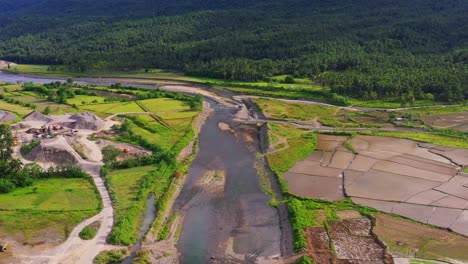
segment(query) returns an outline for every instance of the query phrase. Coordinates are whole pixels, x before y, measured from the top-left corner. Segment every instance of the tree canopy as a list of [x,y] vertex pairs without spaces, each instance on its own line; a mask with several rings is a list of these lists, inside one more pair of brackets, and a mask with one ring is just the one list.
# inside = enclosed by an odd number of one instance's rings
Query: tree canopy
[[286,74],[296,77],[307,77],[330,87],[338,94],[366,98],[403,98],[411,94],[417,99],[434,99],[442,101],[462,101],[468,97],[468,3],[462,0],[341,0],[335,1],[303,0],[247,0],[239,1],[217,0],[102,0],[98,1],[84,0],[28,0],[14,1],[0,0],[2,8],[0,19],[0,58],[22,63],[55,64],[76,72],[118,70],[125,71],[144,68],[160,68],[183,71],[193,75],[245,81],[267,80],[276,75]]

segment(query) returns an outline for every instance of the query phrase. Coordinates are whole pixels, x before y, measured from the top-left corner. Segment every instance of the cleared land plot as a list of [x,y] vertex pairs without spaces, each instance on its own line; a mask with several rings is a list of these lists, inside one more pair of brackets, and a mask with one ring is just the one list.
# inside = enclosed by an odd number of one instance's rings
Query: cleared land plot
[[443,230],[433,228],[412,222],[382,214],[374,215],[376,220],[374,230],[378,237],[385,242],[392,254],[403,257],[414,257],[430,259],[445,260],[448,258],[464,261],[468,261],[468,238]]

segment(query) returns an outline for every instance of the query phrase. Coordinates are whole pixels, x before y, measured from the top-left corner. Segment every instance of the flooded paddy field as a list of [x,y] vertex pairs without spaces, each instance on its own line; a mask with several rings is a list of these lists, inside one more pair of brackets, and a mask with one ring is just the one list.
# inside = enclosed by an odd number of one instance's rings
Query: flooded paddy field
[[420,222],[450,229],[464,235],[468,235],[468,175],[462,173],[461,168],[468,165],[468,150],[422,144],[409,140],[384,137],[364,136],[360,135],[348,141],[354,148],[356,154],[344,147],[343,143],[348,139],[344,136],[319,135],[318,150],[313,152],[307,159],[297,162],[284,176],[292,193],[306,197],[336,201],[350,196],[355,203],[375,208],[384,212],[392,213],[404,216]]
[[448,128],[456,130],[464,131],[468,131],[468,112],[463,112],[459,113],[455,113],[438,115],[423,115],[422,118],[424,120],[425,124],[433,127],[442,128]]

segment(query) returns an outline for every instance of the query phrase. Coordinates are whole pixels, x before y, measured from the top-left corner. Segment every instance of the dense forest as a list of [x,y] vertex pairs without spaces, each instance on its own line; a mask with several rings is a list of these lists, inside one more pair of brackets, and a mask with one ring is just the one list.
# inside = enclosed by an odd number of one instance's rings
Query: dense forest
[[283,74],[309,78],[330,87],[338,94],[369,99],[384,98],[396,98],[411,101],[415,99],[432,99],[457,103],[468,97],[468,2],[461,0],[339,0],[335,1],[315,0],[247,0],[239,1],[217,0],[92,0],[0,0],[0,58],[15,62],[60,65],[71,71],[128,71],[145,68],[160,68],[183,71],[192,75],[247,81],[267,80],[273,76]]

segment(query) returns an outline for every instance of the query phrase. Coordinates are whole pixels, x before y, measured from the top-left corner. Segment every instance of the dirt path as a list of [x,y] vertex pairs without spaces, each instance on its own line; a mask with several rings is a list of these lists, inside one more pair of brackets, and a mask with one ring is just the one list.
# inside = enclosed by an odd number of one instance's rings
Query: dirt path
[[[277,152],[279,152],[285,150],[289,148],[289,144],[287,138],[284,137],[278,134],[271,131],[270,132],[271,134],[278,138],[278,139],[274,144],[270,145],[268,150],[266,154],[271,154]],[[284,144],[284,146],[278,149],[275,149],[275,147],[280,145],[283,144]]]
[[411,107],[389,108],[377,108],[367,107],[345,106],[339,106],[331,104],[318,101],[306,100],[298,100],[284,99],[268,97],[257,96],[243,95],[238,96],[234,96],[234,99],[238,100],[253,99],[264,98],[262,99],[276,100],[288,103],[292,103],[311,104],[320,105],[338,108],[340,109],[344,109],[352,111],[374,111],[378,110],[387,111],[404,111],[416,109],[420,109],[440,107],[455,106],[463,106],[459,104],[455,105],[443,105],[421,106]]

